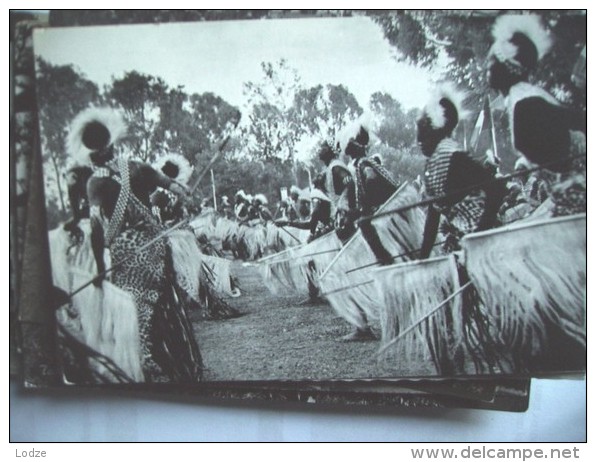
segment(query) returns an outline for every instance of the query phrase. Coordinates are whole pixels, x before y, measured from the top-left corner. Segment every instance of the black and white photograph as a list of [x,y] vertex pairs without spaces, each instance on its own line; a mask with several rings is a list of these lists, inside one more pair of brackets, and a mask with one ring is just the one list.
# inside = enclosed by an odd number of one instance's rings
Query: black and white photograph
[[586,12],[570,10],[524,11],[449,10],[347,11],[297,13],[278,18],[146,24],[40,28],[34,30],[35,79],[52,281],[47,303],[55,310],[62,379],[65,384],[250,382],[529,376],[584,372],[586,361]]

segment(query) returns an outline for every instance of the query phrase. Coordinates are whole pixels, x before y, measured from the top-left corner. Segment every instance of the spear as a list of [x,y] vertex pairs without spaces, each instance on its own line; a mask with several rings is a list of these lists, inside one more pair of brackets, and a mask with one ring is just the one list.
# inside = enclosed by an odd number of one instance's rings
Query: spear
[[295,240],[299,243],[301,243],[301,241],[291,233],[290,233],[285,227],[281,226],[279,228],[286,232],[289,235]]
[[193,186],[189,190],[189,194],[191,194],[197,189],[205,175],[211,170],[211,168],[220,157],[223,153],[225,148],[231,137],[238,125],[241,119],[241,113],[238,111],[236,120],[232,129],[228,135],[220,145],[218,149],[207,164],[204,166],[194,182]]
[[166,236],[173,231],[188,223],[191,218],[189,217],[166,229],[159,234],[154,238],[137,249],[136,249],[134,253],[114,264],[109,268],[100,273],[67,295],[71,298],[98,280],[102,278],[112,271],[119,267],[127,261],[135,256],[139,252],[144,250],[150,247],[158,241]]
[[[377,261],[371,263],[350,269],[344,272],[347,274],[371,267],[381,264]],[[422,249],[414,249],[398,255],[392,256],[392,259],[395,259],[408,256],[412,254],[414,254],[420,251]],[[442,241],[434,244],[433,243],[433,247],[444,244],[447,241]]]
[[424,316],[406,329],[400,334],[385,345],[376,353],[376,356],[379,356],[391,346],[396,343],[410,332],[429,318],[437,312],[451,300],[461,293],[469,286],[472,284],[472,281],[468,281],[444,300],[431,310]]
[[[531,168],[522,172],[516,172],[506,175],[501,176],[485,182],[469,186],[447,194],[434,196],[420,201],[389,210],[378,212],[374,214],[360,217],[355,223],[359,224],[363,222],[370,221],[386,216],[407,211],[417,207],[421,207],[432,204],[436,202],[455,197],[457,197],[463,193],[469,192],[495,183],[499,181],[505,182],[511,179],[524,175],[545,169],[558,164],[562,161],[558,160],[557,161],[549,162],[539,166]],[[586,154],[578,154],[580,155],[568,156],[565,160],[569,161],[580,158],[586,157]]]

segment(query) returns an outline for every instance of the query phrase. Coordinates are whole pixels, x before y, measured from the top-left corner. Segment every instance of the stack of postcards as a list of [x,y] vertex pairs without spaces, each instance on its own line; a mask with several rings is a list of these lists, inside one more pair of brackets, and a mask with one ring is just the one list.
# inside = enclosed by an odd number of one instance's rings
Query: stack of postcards
[[[486,83],[486,65],[497,11],[272,11],[65,10],[11,15],[12,140],[10,169],[11,372],[26,388],[89,387],[157,393],[214,402],[249,400],[296,402],[306,406],[356,406],[365,408],[448,407],[526,411],[532,377],[583,376],[586,368],[586,212],[560,213],[558,191],[573,175],[533,163],[522,164],[510,130],[514,115],[503,97]],[[429,193],[431,161],[420,150],[421,114],[438,81],[453,81],[468,97],[449,138],[477,164],[493,170],[495,181],[507,188],[491,226],[465,229],[455,209],[471,198],[470,191],[451,182],[459,196],[456,202]],[[586,38],[585,12],[547,10],[536,13],[557,40],[532,77],[555,104],[586,112],[585,71],[578,63]],[[569,155],[585,171],[585,136],[574,130],[568,135]],[[484,189],[474,199],[489,207]],[[434,216],[437,231],[428,239]]]

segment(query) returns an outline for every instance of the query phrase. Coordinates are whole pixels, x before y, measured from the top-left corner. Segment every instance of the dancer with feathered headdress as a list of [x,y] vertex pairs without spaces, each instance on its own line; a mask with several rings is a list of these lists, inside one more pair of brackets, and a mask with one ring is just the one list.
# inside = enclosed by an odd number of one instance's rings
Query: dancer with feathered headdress
[[[177,283],[187,297],[192,305],[201,303],[199,282],[201,278],[201,268],[203,257],[193,230],[191,226],[187,225],[171,232],[168,236]],[[170,225],[175,224],[189,215],[189,210],[179,196],[165,188],[158,186],[150,197],[154,215],[159,222]],[[186,188],[192,174],[193,168],[185,157],[177,153],[169,153],[161,156],[154,162],[153,166],[157,171],[162,173],[182,188]]]
[[321,189],[329,199],[330,205],[330,215],[334,223],[335,230],[339,238],[345,242],[356,232],[353,222],[348,216],[349,212],[356,209],[356,202],[354,182],[352,174],[348,168],[343,162],[339,160],[337,150],[333,148],[329,142],[324,141],[319,145],[318,152],[318,157],[325,166],[324,175],[324,181]]
[[356,206],[365,216],[373,213],[395,193],[399,185],[390,172],[383,167],[381,163],[368,156],[370,136],[371,129],[366,117],[362,117],[345,128],[340,136],[340,145],[343,151],[352,161],[350,165],[353,171],[355,191]]
[[[442,249],[449,253],[460,248],[459,242],[462,236],[473,231],[495,226],[498,209],[506,192],[505,184],[495,179],[495,170],[471,158],[451,136],[459,122],[466,114],[462,104],[466,95],[450,84],[443,84],[436,89],[417,122],[418,128],[418,143],[427,159],[424,178],[425,191],[428,196],[438,198],[428,208],[420,253],[424,261],[416,261],[390,266],[379,270],[379,288],[387,285],[389,280],[396,281],[386,289],[381,313],[383,350],[393,347],[397,353],[413,357],[426,350],[430,352],[438,371],[443,374],[459,374],[465,371],[465,362],[470,359],[478,366],[478,372],[495,371],[500,360],[498,342],[487,328],[485,317],[480,308],[478,298],[461,263],[456,255],[428,259],[437,239],[440,221],[444,219],[443,232],[447,238]],[[409,334],[409,338],[401,338],[413,330],[420,332],[420,336]]]
[[417,122],[418,130],[417,138],[422,152],[427,157],[424,180],[425,189],[428,196],[442,198],[429,206],[420,258],[428,258],[435,243],[438,232],[441,215],[446,219],[443,229],[446,238],[445,251],[451,251],[459,248],[459,239],[469,232],[486,229],[495,226],[497,213],[507,191],[503,182],[497,181],[493,170],[471,158],[452,137],[458,122],[467,115],[462,105],[466,96],[450,83],[439,86],[426,106]]
[[[189,212],[185,208],[183,203],[178,200],[178,196],[163,188],[159,187],[151,196],[151,201],[154,213],[162,223],[179,220],[185,217]],[[153,165],[156,170],[161,172],[175,182],[186,188],[189,180],[192,174],[193,168],[185,157],[177,153],[169,153],[159,157]]]
[[562,175],[559,184],[553,188],[554,216],[567,215],[586,211],[586,183],[584,159],[571,159],[571,130],[586,133],[587,123],[586,112],[563,107],[553,96],[543,89],[528,82],[530,74],[535,71],[540,60],[550,50],[552,39],[542,25],[539,17],[535,15],[503,15],[496,20],[492,30],[494,41],[489,54],[488,75],[489,85],[506,97],[512,143],[515,149],[532,163]]
[[293,221],[303,218],[299,212],[299,204],[301,192],[300,188],[295,185],[291,185],[289,192],[289,197],[283,201],[282,207],[280,207],[282,215],[282,220]]
[[[355,189],[354,194],[356,209],[351,211],[351,219],[355,220],[361,216],[368,216],[373,214],[398,190],[398,184],[384,167],[367,156],[368,146],[370,138],[366,120],[362,119],[355,121],[342,132],[344,141],[340,143],[345,154],[353,160],[350,165],[354,180],[352,184]],[[377,232],[369,220],[360,223],[360,228],[371,249],[381,264],[389,264],[393,262],[392,256],[380,240]]]
[[252,202],[252,206],[254,211],[254,215],[261,220],[264,224],[269,221],[273,220],[273,217],[270,211],[267,207],[268,201],[265,195],[261,193],[255,195]]
[[[347,174],[338,162],[333,162],[333,153],[328,149],[322,150],[320,157],[327,166],[327,185],[337,194],[339,185],[341,193],[336,205],[335,226],[336,233],[345,246],[337,257],[349,265],[367,258],[366,253],[372,252],[376,264],[390,264],[394,259],[389,249],[393,249],[393,243],[388,241],[371,222],[370,217],[382,207],[388,203],[398,190],[398,185],[389,172],[377,162],[370,159],[367,155],[369,140],[369,132],[365,118],[360,118],[347,126],[338,135],[339,149],[352,159]],[[376,316],[376,310],[368,310],[374,303],[366,291],[347,289],[344,296],[349,300],[342,306],[345,298],[338,303],[336,301],[343,297],[344,288],[335,286],[344,284],[345,288],[350,288],[351,283],[344,273],[347,269],[343,268],[334,261],[336,268],[329,268],[320,276],[326,275],[324,292],[336,294],[330,299],[333,307],[352,325],[352,331],[341,339],[345,341],[364,341],[377,339],[369,323],[369,318]],[[359,223],[360,235],[356,235],[355,221],[362,216],[369,217]],[[361,239],[365,241],[365,246],[353,244]],[[354,293],[362,293],[363,297],[355,296]],[[365,303],[359,303],[365,298]],[[335,278],[336,269],[338,273]]]
[[[171,247],[166,240],[158,238],[164,230],[150,212],[150,196],[159,186],[186,197],[186,191],[182,186],[146,164],[115,155],[115,145],[126,129],[123,119],[115,110],[108,108],[90,108],[78,115],[73,122],[68,139],[68,152],[82,163],[91,165],[94,171],[87,185],[91,222],[91,241],[97,269],[94,286],[85,289],[73,299],[82,298],[102,304],[103,292],[113,294],[120,293],[119,299],[129,307],[133,305],[135,310],[134,323],[137,327],[126,330],[130,338],[137,331],[136,343],[140,346],[138,353],[141,374],[135,380],[150,382],[195,382],[201,378],[202,360],[187,314],[176,289]],[[117,326],[126,309],[112,300],[109,308]],[[109,249],[113,265],[110,283],[106,279],[105,249]],[[118,290],[111,291],[112,283]],[[83,306],[92,304],[78,303]]]
[[559,184],[553,185],[551,197],[555,219],[549,216],[525,222],[515,223],[501,229],[472,234],[462,240],[468,271],[492,321],[514,353],[518,368],[522,370],[583,370],[586,364],[586,217],[586,192],[585,159],[571,159],[571,130],[586,130],[585,113],[573,111],[564,107],[542,88],[528,83],[528,79],[550,47],[551,39],[537,15],[504,15],[496,19],[493,29],[494,44],[490,50],[488,76],[490,86],[506,96],[513,145],[521,156],[516,165],[526,170],[537,166],[559,175]]
[[234,214],[238,222],[244,221],[248,218],[249,206],[249,202],[247,194],[242,190],[240,190],[235,193],[234,198]]

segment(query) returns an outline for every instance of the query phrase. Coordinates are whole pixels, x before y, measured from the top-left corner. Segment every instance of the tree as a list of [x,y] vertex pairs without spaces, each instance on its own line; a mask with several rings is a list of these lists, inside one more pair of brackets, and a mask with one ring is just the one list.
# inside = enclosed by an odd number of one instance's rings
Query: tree
[[248,114],[249,125],[244,129],[243,136],[246,141],[247,154],[260,159],[269,159],[277,156],[283,160],[292,160],[294,156],[294,145],[297,138],[296,129],[297,125],[291,121],[290,112],[297,92],[301,87],[300,79],[296,70],[288,65],[283,59],[275,63],[262,62],[261,66],[263,73],[261,82],[248,82],[244,84],[244,92],[249,107]]
[[154,143],[158,151],[169,152],[178,152],[186,157],[194,166],[209,161],[203,158],[209,155],[212,147],[216,144],[218,140],[222,140],[229,123],[238,117],[238,110],[220,97],[211,93],[187,95],[181,87],[168,90],[159,103],[160,117],[154,132]]
[[[471,94],[466,103],[473,114],[477,115],[483,106],[486,96],[490,94],[486,78],[486,60],[492,43],[491,28],[497,16],[505,11],[418,11],[414,10],[382,14],[373,13],[372,17],[382,29],[386,38],[394,48],[398,59],[429,69],[435,73],[456,83]],[[562,102],[585,108],[585,94],[577,90],[570,82],[572,69],[586,41],[586,18],[584,12],[544,10],[535,12],[542,17],[544,25],[555,39],[553,47],[540,63],[536,72],[531,76],[532,80],[552,93]],[[514,156],[509,138],[508,119],[501,113],[496,113],[494,119],[500,153],[506,160],[505,164],[510,166]]]
[[[218,162],[213,168],[216,185],[217,196],[227,195],[231,199],[240,188],[249,194],[264,193],[272,204],[280,199],[280,188],[289,186],[288,179],[292,177],[293,167],[292,162],[279,159],[257,160],[245,157],[241,158],[226,155],[225,162]],[[211,197],[211,182],[205,181],[201,188],[202,197]]]
[[320,85],[307,89],[302,89],[295,93],[294,104],[289,115],[290,119],[295,126],[295,131],[300,135],[309,135],[319,139],[333,140],[341,128],[361,115],[363,111],[356,98],[344,85],[333,85],[329,84],[324,86]]
[[186,156],[190,161],[192,153],[186,152],[184,138],[188,136],[188,125],[189,114],[184,108],[189,96],[184,92],[184,87],[180,86],[179,87],[167,90],[159,102],[159,120],[154,129],[154,144],[157,151],[164,152],[177,152]]
[[243,135],[246,140],[246,153],[255,158],[266,160],[276,158],[293,162],[307,160],[312,154],[311,150],[304,147],[313,146],[322,139],[332,140],[343,126],[360,115],[363,111],[354,95],[341,85],[319,85],[309,88],[302,87],[300,78],[295,69],[291,68],[286,61],[282,60],[276,63],[262,63],[263,77],[260,82],[249,82],[245,84],[245,94],[249,103],[248,115],[249,125],[245,130]]
[[380,154],[384,167],[393,174],[393,178],[401,182],[407,181],[411,182],[419,176],[424,174],[426,158],[417,148],[410,147],[407,149],[398,150],[381,143],[374,146],[371,150],[371,154]]
[[155,129],[159,122],[160,114],[160,104],[168,93],[168,87],[162,79],[132,71],[126,73],[122,78],[113,80],[111,88],[107,89],[107,97],[112,101],[124,109],[125,114],[128,124],[128,137],[122,143],[130,149],[133,155],[144,161],[152,160],[158,144]]
[[[437,69],[443,63],[444,76],[468,89],[475,97],[474,102],[480,106],[484,95],[488,92],[485,63],[492,43],[491,28],[498,15],[506,13],[522,13],[518,11],[468,11],[448,10],[443,12],[412,10],[380,15],[375,14],[371,17],[380,25],[389,43],[395,47],[398,58],[419,66]],[[541,62],[533,78],[535,82],[539,82],[549,91],[559,88],[558,93],[568,94],[568,102],[581,105],[581,101],[571,101],[574,91],[570,82],[572,68],[586,42],[587,28],[585,11],[541,10],[533,13],[541,16],[545,27],[555,39],[553,47]]]
[[472,11],[421,11],[413,10],[373,16],[374,20],[380,25],[389,43],[395,47],[397,58],[415,65],[427,68],[463,87],[470,91],[476,104],[480,107],[482,97],[487,91],[484,66],[491,42],[490,30],[495,15]]
[[67,212],[64,197],[64,188],[62,184],[62,177],[68,161],[65,145],[68,127],[71,122],[78,113],[92,104],[99,104],[101,101],[98,87],[75,70],[72,65],[56,66],[50,64],[39,58],[37,62],[37,94],[38,98],[41,142],[44,162],[51,166],[52,178],[46,171],[46,192],[49,200],[58,200],[62,212]]
[[225,130],[229,123],[236,120],[239,116],[239,110],[220,97],[210,92],[207,92],[200,95],[196,94],[191,95],[189,99],[189,104],[192,117],[191,123],[200,133],[199,150],[206,150],[220,140]]
[[378,120],[378,126],[376,134],[380,141],[390,147],[400,150],[404,150],[409,148],[415,143],[416,137],[416,111],[412,110],[408,112],[404,112],[401,104],[390,95],[386,93],[377,92],[371,95],[370,106],[371,110]]

